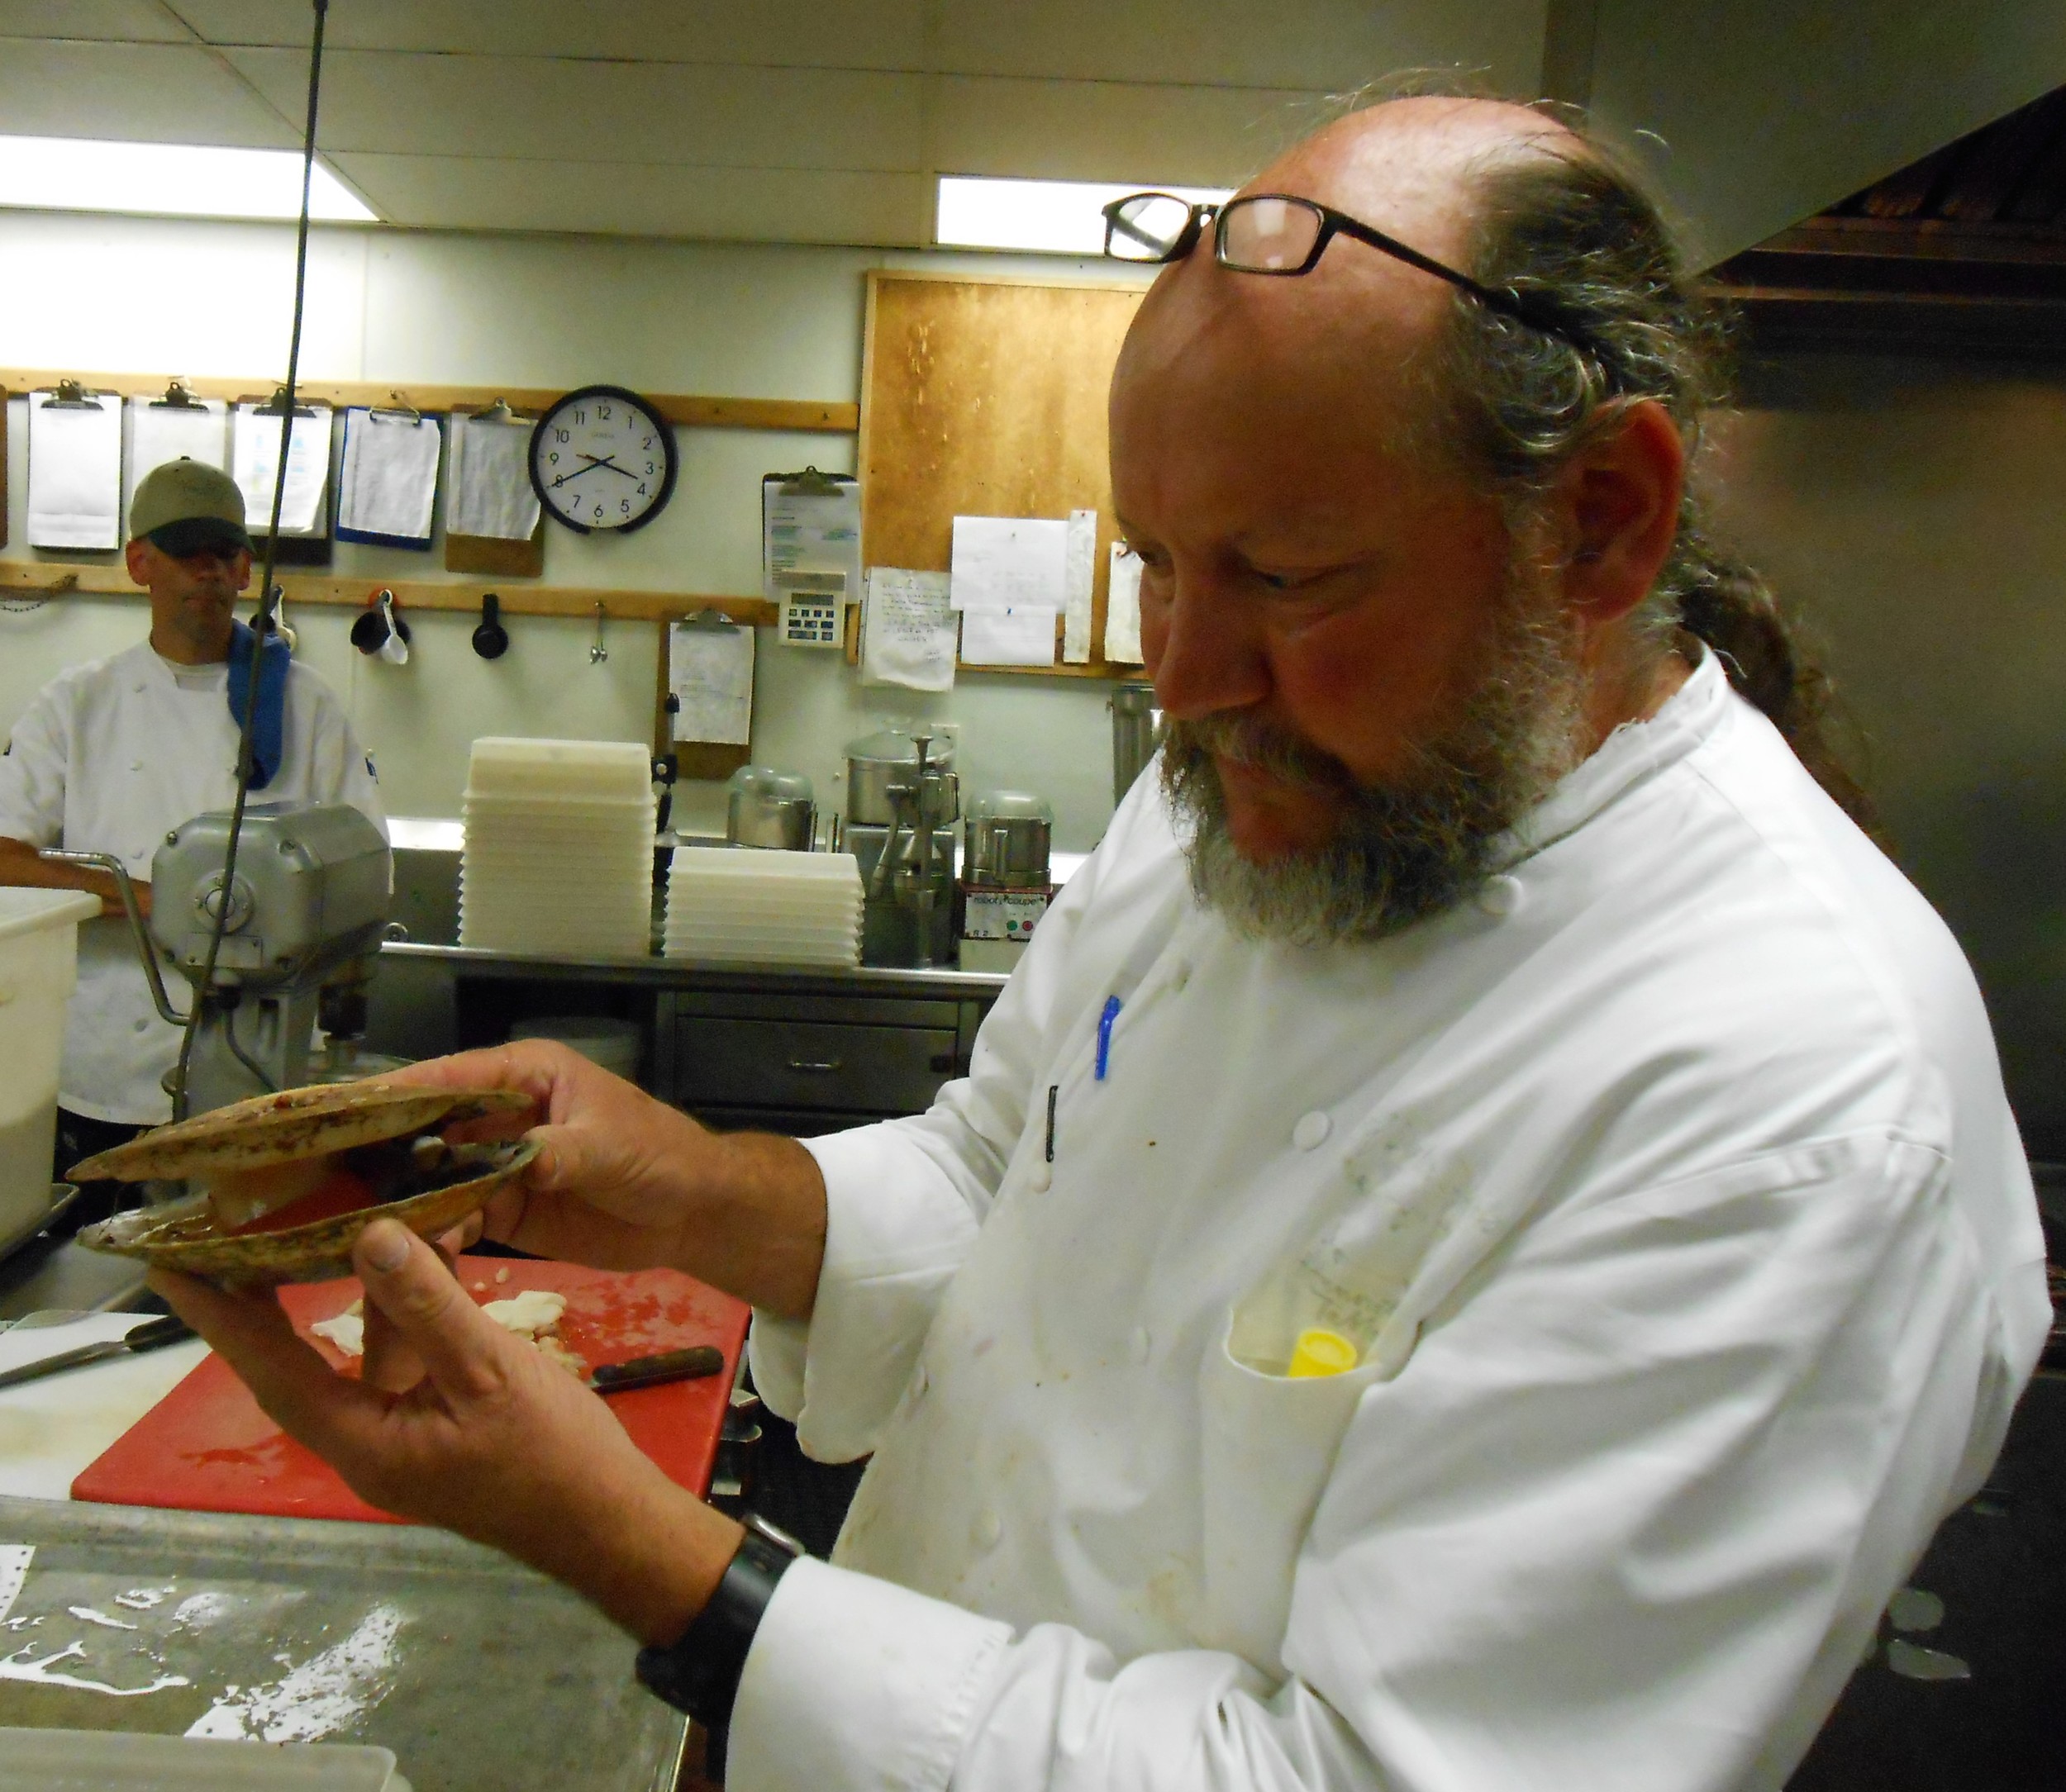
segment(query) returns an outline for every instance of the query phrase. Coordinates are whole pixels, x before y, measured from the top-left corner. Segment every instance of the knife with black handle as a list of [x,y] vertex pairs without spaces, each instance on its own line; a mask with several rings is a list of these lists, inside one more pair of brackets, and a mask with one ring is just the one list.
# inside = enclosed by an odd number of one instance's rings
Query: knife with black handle
[[121,1338],[81,1346],[0,1373],[0,1389],[19,1385],[71,1368],[121,1357],[146,1352],[194,1335],[190,1327],[175,1315],[169,1315],[136,1326]]
[[719,1373],[726,1365],[723,1352],[715,1346],[702,1345],[597,1368],[589,1379],[588,1386],[598,1394],[604,1395],[683,1380],[704,1378]]

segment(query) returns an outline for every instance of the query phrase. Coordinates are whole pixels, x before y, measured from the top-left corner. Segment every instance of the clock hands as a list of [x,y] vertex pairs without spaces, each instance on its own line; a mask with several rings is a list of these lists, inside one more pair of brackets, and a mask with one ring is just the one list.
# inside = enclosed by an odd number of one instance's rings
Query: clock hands
[[601,468],[616,472],[625,478],[636,479],[636,475],[615,463],[614,457],[596,457],[582,452],[580,457],[590,463],[587,466],[556,476],[550,482],[555,489],[589,472]]

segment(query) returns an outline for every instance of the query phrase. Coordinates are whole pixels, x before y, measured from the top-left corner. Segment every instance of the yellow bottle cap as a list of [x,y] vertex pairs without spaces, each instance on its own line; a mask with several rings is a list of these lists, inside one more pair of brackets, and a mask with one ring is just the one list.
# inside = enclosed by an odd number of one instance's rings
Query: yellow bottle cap
[[1333,1331],[1312,1327],[1300,1333],[1286,1373],[1289,1378],[1308,1378],[1333,1376],[1356,1367],[1360,1352],[1351,1342]]

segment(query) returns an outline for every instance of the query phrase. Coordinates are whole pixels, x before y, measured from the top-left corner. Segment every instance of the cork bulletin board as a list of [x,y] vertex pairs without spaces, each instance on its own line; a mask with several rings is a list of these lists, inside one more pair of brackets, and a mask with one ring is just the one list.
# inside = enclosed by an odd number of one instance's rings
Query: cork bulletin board
[[[1111,542],[1115,539],[1107,461],[1107,397],[1112,368],[1144,288],[878,271],[869,273],[859,454],[863,495],[862,552],[864,565],[947,572],[955,515],[1064,518],[1073,508],[1098,511],[1090,663],[1061,664],[1059,624],[1056,664],[993,668],[1038,677],[1140,677],[1138,664],[1107,663],[1102,654]],[[849,625],[849,659],[858,652],[858,629]]]

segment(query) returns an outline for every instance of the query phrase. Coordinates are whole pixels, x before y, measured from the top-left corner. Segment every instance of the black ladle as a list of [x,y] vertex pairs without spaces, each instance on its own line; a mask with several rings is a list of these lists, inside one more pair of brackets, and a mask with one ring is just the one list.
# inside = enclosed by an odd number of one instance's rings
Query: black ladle
[[489,592],[483,595],[481,620],[471,635],[472,648],[480,658],[490,660],[498,658],[507,651],[509,644],[509,636],[499,620],[499,599],[496,593]]

